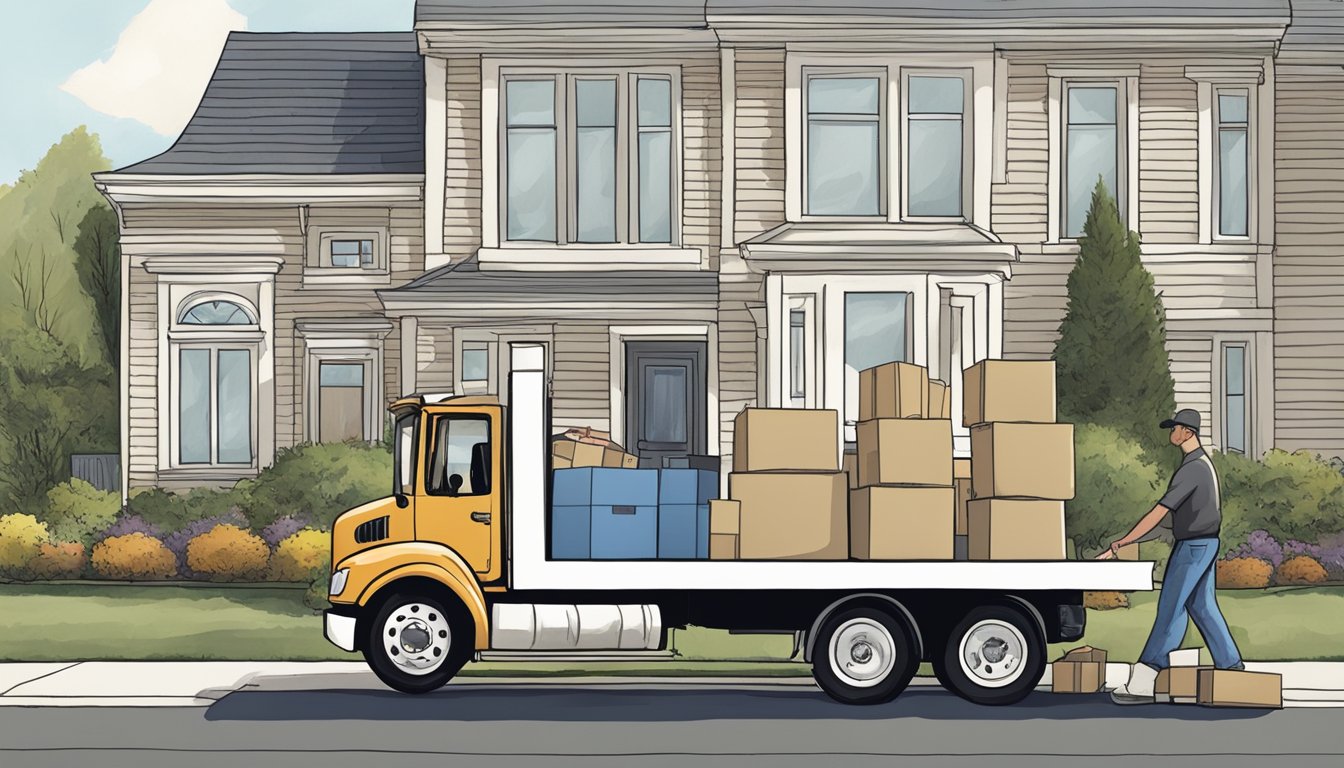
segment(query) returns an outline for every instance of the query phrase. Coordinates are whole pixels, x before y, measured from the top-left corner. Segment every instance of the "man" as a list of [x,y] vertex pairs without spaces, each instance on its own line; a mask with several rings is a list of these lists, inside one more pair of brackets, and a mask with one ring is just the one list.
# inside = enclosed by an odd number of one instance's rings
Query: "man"
[[1119,704],[1139,704],[1155,702],[1154,684],[1159,670],[1168,666],[1168,654],[1179,647],[1187,630],[1188,617],[1192,617],[1206,643],[1217,669],[1243,669],[1241,657],[1215,598],[1215,562],[1220,551],[1219,536],[1221,520],[1219,484],[1215,468],[1199,442],[1200,413],[1185,408],[1159,425],[1170,430],[1170,442],[1181,449],[1184,456],[1161,500],[1122,538],[1113,542],[1097,559],[1113,559],[1120,548],[1143,540],[1169,515],[1175,543],[1167,564],[1154,625],[1139,660],[1132,669],[1129,681],[1112,692],[1112,699]]

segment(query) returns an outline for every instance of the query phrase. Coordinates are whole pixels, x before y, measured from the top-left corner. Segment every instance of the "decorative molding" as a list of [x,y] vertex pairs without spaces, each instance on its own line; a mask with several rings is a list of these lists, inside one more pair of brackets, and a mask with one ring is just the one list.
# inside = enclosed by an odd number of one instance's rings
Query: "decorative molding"
[[1185,78],[1195,81],[1202,82],[1251,83],[1264,84],[1264,68],[1260,66],[1215,66],[1187,65],[1184,70]]
[[669,268],[699,270],[702,262],[701,250],[694,248],[660,247],[643,247],[636,245],[621,245],[608,248],[557,246],[530,248],[508,247],[478,249],[478,256],[481,270],[509,270],[554,271],[591,270],[607,271],[624,268]]
[[389,335],[393,329],[393,324],[386,320],[369,318],[367,319],[311,319],[295,321],[295,333],[306,340],[313,339],[382,339]]
[[328,174],[152,175],[109,172],[93,175],[96,188],[111,200],[121,203],[204,202],[236,202],[240,201],[291,204],[307,201],[326,202],[420,202],[423,198],[424,174]]
[[219,261],[210,256],[194,257],[167,257],[157,256],[145,258],[142,265],[146,272],[153,274],[182,275],[204,275],[215,274],[238,275],[274,275],[279,273],[284,265],[284,259],[280,257],[258,256],[221,256]]
[[1140,66],[1136,64],[1123,66],[1108,65],[1067,64],[1047,66],[1047,75],[1052,78],[1075,79],[1097,78],[1108,79],[1132,77],[1136,78],[1140,76]]

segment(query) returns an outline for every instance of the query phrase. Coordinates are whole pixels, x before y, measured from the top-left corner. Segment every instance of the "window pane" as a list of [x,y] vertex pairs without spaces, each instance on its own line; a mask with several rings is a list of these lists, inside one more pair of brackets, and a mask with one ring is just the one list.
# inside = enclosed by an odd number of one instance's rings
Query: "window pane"
[[805,310],[790,310],[790,346],[791,380],[791,398],[805,398]]
[[363,387],[364,371],[364,365],[357,363],[320,363],[319,386]]
[[648,366],[645,370],[647,386],[644,398],[644,434],[647,441],[663,443],[684,443],[687,439],[687,406],[688,393],[687,368],[682,366]]
[[240,305],[230,301],[214,301],[200,303],[193,306],[183,316],[180,323],[190,325],[246,325],[252,323],[252,319]]
[[1225,366],[1224,387],[1227,395],[1245,395],[1245,348],[1240,346],[1224,346]]
[[1113,87],[1070,87],[1068,91],[1068,121],[1070,125],[1091,124],[1115,124],[1116,118],[1117,89]]
[[1227,422],[1226,429],[1226,450],[1230,452],[1245,453],[1246,439],[1245,396],[1227,396],[1226,403]]
[[506,118],[508,126],[553,126],[555,122],[555,112],[554,97],[555,83],[553,79],[532,81],[510,80],[506,83]]
[[462,352],[462,373],[461,377],[463,382],[471,382],[488,381],[489,353],[486,348],[464,348]]
[[1118,199],[1116,183],[1117,149],[1116,128],[1112,126],[1080,127],[1071,125],[1068,129],[1066,165],[1067,170],[1066,191],[1066,237],[1081,236],[1091,200],[1092,193],[1099,178],[1105,183],[1112,196]]
[[1247,132],[1245,128],[1219,129],[1219,233],[1223,235],[1243,236],[1247,234],[1248,211],[1247,154]]
[[637,84],[638,110],[638,127],[671,127],[671,82],[667,79],[639,77]]
[[616,123],[616,80],[577,79],[574,84],[577,104],[576,119],[578,126],[613,127]]
[[913,76],[908,79],[908,112],[913,114],[922,113],[962,114],[964,106],[963,89],[963,79],[959,77],[939,77]]
[[394,492],[409,493],[415,492],[412,485],[415,462],[415,439],[416,417],[413,415],[400,418],[396,424],[396,445],[394,457],[395,465],[394,472],[396,478]]
[[509,240],[532,240],[556,242],[556,133],[554,128],[528,128],[507,130],[507,222],[506,235]]
[[355,240],[333,240],[330,244],[332,266],[340,268],[351,267],[358,267],[360,263],[360,242]]
[[373,263],[373,240],[360,240],[360,252],[361,264],[364,266],[371,266]]
[[877,115],[879,110],[880,78],[833,78],[813,77],[808,80],[808,114],[854,114]]
[[962,214],[962,120],[910,120],[908,143],[908,209],[912,216],[956,216]]
[[218,431],[218,462],[223,463],[251,463],[253,457],[251,447],[251,352],[247,350],[219,350],[218,355],[217,395],[218,401],[217,427]]
[[614,127],[578,127],[576,141],[577,241],[608,243],[616,241],[616,131]]
[[210,351],[206,349],[183,349],[180,353],[179,392],[179,463],[210,463]]
[[669,243],[671,239],[671,131],[646,131],[639,134],[639,241],[649,243]]
[[1246,123],[1248,119],[1248,95],[1243,92],[1219,93],[1219,122],[1224,124],[1229,123]]
[[490,493],[490,422],[484,418],[442,417],[436,423],[434,452],[427,481],[431,493],[447,495],[482,495]]
[[874,121],[814,121],[809,121],[808,134],[807,201],[809,215],[877,215],[879,211],[878,180],[878,123]]

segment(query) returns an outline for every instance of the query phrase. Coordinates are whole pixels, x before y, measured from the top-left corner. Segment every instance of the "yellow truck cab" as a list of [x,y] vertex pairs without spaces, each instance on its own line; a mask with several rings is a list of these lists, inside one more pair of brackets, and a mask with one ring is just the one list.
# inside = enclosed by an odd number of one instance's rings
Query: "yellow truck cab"
[[1083,590],[1150,590],[1153,564],[1145,562],[606,560],[555,560],[548,551],[551,428],[542,347],[519,343],[513,346],[508,408],[492,397],[410,396],[394,402],[393,495],[347,511],[332,526],[331,608],[325,615],[325,636],[344,651],[359,651],[384,684],[407,693],[436,690],[484,651],[602,653],[646,654],[666,647],[668,630],[693,625],[735,631],[792,635],[821,688],[841,703],[870,704],[889,701],[906,688],[921,661],[930,661],[942,685],[969,700],[989,704],[1009,704],[1027,696],[1044,674],[1046,643],[1080,639],[1084,629]]

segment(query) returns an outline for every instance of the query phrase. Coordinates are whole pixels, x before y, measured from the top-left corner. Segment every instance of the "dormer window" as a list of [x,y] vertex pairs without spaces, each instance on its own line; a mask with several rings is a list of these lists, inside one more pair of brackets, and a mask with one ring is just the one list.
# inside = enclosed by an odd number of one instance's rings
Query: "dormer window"
[[365,238],[363,239],[333,239],[329,241],[329,256],[331,266],[339,268],[369,268],[374,266],[374,238]]

